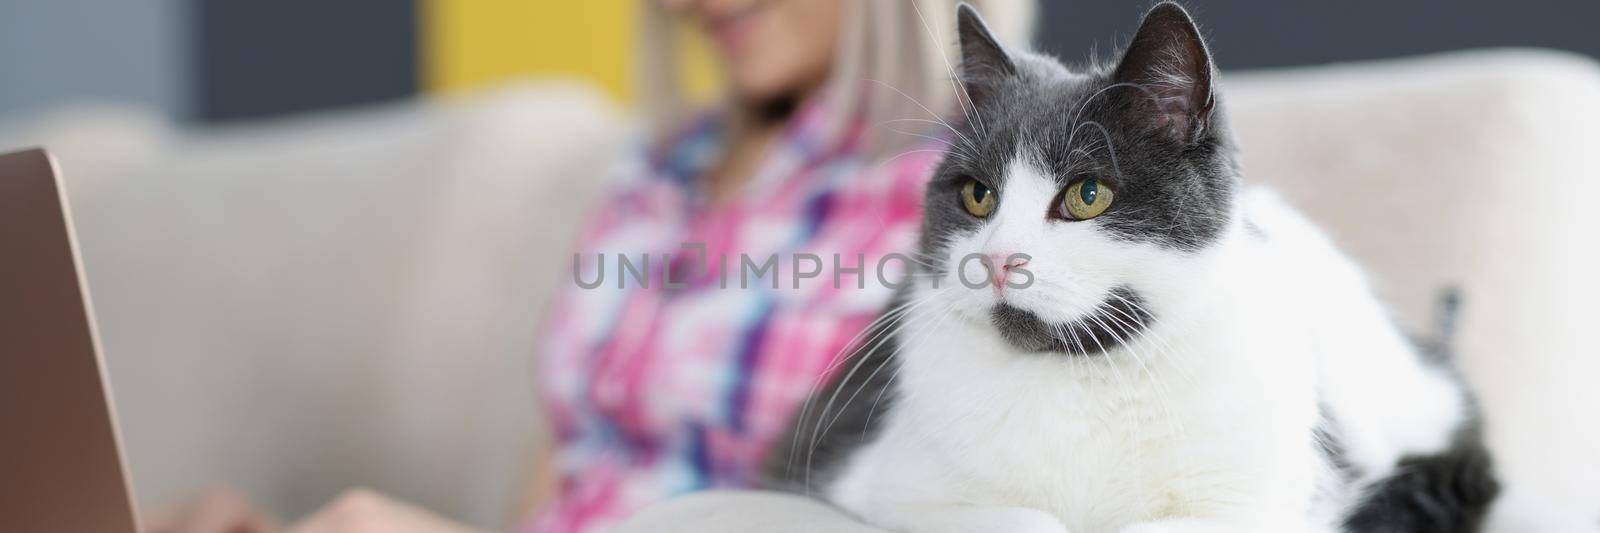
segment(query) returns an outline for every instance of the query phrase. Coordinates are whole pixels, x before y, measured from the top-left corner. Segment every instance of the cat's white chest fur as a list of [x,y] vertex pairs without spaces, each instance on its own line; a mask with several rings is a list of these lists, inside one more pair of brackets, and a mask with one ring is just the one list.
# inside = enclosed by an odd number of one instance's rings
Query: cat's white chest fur
[[[1016,353],[981,316],[952,306],[924,305],[908,315],[892,406],[877,437],[858,452],[826,487],[827,498],[877,524],[909,531],[964,531],[958,521],[975,516],[975,524],[1007,524],[1021,532],[1141,531],[1138,525],[1184,517],[1210,517],[1251,530],[1272,531],[1291,523],[1298,531],[1326,531],[1339,503],[1317,498],[1319,486],[1332,476],[1313,436],[1321,408],[1348,414],[1352,440],[1344,444],[1353,460],[1376,466],[1392,462],[1399,454],[1439,449],[1460,417],[1460,397],[1448,380],[1419,364],[1389,324],[1354,266],[1307,223],[1270,194],[1249,194],[1240,209],[1256,215],[1270,238],[1237,222],[1217,247],[1162,265],[1145,264],[1146,278],[1129,278],[1156,319],[1148,330],[1106,354]],[[1189,269],[1187,277],[1165,274],[1171,268]]]
[[1247,287],[1225,287],[1245,280],[1223,278],[1205,293],[1233,294],[1231,301],[1170,311],[1193,314],[1160,322],[1127,346],[1105,355],[1015,354],[990,327],[954,313],[909,317],[908,322],[938,324],[906,342],[894,407],[879,438],[862,450],[830,488],[830,499],[881,524],[916,529],[914,524],[895,524],[908,502],[938,501],[1044,510],[1073,531],[1115,531],[1117,527],[1169,517],[1225,512],[1234,499],[1279,500],[1277,508],[1303,516],[1316,475],[1313,442],[1304,436],[1316,420],[1315,371],[1284,320],[1277,320],[1257,298],[1273,296]]

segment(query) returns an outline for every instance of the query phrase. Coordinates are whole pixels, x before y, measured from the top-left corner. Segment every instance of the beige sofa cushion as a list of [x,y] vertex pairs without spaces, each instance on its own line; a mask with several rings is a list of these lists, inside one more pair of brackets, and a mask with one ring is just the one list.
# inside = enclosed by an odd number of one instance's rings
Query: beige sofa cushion
[[588,88],[543,82],[475,94],[234,126],[184,130],[137,111],[106,109],[73,110],[0,132],[0,144],[43,144],[56,152],[68,184],[139,501],[149,508],[213,483],[233,484],[281,516],[299,516],[330,500],[346,487],[365,485],[484,526],[503,525],[527,475],[530,452],[544,439],[529,377],[536,325],[551,292],[564,281],[572,232],[622,146],[617,110]]
[[1505,50],[1224,76],[1228,108],[1242,143],[1247,178],[1272,185],[1329,231],[1338,243],[1368,269],[1377,291],[1412,332],[1433,332],[1434,306],[1440,288],[1454,285],[1463,291],[1464,305],[1456,341],[1463,372],[1477,388],[1489,421],[1487,435],[1503,475],[1541,490],[1547,497],[1600,514],[1600,467],[1594,467],[1594,452],[1600,448],[1600,341],[1594,326],[1600,318],[1600,220],[1592,205],[1600,195],[1600,159],[1594,156],[1600,137],[1600,69],[1589,59],[1555,52]]

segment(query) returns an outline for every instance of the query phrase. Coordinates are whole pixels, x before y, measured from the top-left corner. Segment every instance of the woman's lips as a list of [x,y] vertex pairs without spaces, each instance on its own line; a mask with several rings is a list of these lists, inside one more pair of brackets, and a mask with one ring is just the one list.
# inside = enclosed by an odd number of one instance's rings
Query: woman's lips
[[718,17],[710,22],[709,28],[712,38],[725,53],[731,54],[739,52],[753,31],[760,11],[765,6],[767,2],[758,2],[751,6],[723,16]]

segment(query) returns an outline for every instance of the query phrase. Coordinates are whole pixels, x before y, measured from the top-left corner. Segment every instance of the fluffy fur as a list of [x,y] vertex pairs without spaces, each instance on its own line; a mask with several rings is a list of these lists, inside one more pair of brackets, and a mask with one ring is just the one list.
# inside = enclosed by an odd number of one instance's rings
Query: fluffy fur
[[[1478,532],[1502,492],[1479,437],[1471,396],[1444,362],[1423,356],[1391,323],[1356,266],[1315,227],[1270,192],[1243,188],[1205,44],[1184,9],[1168,2],[1153,8],[1118,63],[1070,70],[1051,58],[1003,49],[969,7],[960,12],[966,120],[952,130],[952,147],[929,185],[916,281],[869,331],[834,381],[805,406],[789,443],[773,454],[773,473],[786,486],[816,494],[875,525],[912,533],[1442,532]],[[1096,219],[1073,221],[1055,215],[1065,187],[1089,176],[1115,189],[1115,203]],[[967,256],[1004,257],[1026,253],[1030,286],[971,289],[962,280],[988,279],[993,273]],[[961,187],[974,178],[996,192],[995,212],[977,218],[962,208]]]

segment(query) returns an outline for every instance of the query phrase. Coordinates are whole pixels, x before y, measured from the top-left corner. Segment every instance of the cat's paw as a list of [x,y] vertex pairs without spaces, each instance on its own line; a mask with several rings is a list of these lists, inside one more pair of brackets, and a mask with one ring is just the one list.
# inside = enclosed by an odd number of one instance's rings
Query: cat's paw
[[982,506],[912,506],[898,509],[893,518],[886,520],[893,529],[906,533],[1071,533],[1056,517],[1040,510],[1020,507]]

